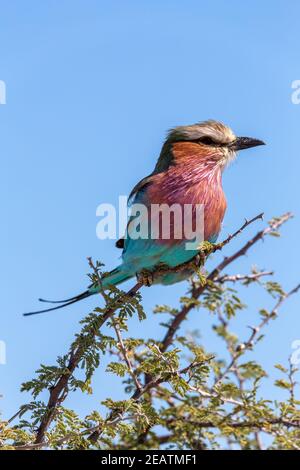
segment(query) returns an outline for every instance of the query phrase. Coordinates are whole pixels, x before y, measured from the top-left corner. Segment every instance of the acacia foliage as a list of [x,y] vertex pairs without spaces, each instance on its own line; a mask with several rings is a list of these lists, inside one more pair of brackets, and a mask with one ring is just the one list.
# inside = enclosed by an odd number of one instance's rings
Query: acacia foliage
[[[166,333],[162,339],[147,338],[147,330],[139,337],[133,337],[128,328],[128,319],[134,316],[141,323],[146,317],[138,284],[128,294],[116,288],[102,293],[104,306],[98,307],[81,321],[81,330],[75,338],[67,353],[59,357],[54,365],[41,365],[32,380],[22,384],[22,390],[31,394],[32,400],[21,408],[10,421],[0,421],[0,445],[2,450],[15,449],[196,449],[300,449],[300,402],[296,395],[296,381],[297,367],[293,361],[282,358],[285,365],[275,364],[279,377],[272,386],[282,391],[282,401],[262,395],[261,384],[268,379],[268,372],[250,355],[268,330],[268,326],[279,316],[282,304],[292,295],[297,293],[299,285],[287,292],[273,278],[273,272],[253,268],[248,274],[226,274],[225,269],[262,239],[271,236],[278,236],[281,225],[290,218],[290,213],[273,219],[235,252],[221,261],[210,273],[198,268],[186,294],[173,306],[159,305],[154,309],[155,321],[162,319]],[[85,418],[63,404],[68,395],[75,392],[93,394],[93,376],[105,353],[112,357],[104,374],[116,374],[124,389],[124,400],[114,402],[107,391],[107,398],[102,404],[107,408],[105,413],[93,409]],[[271,298],[274,306],[268,309],[258,306],[247,338],[239,338],[234,332],[233,323],[247,308],[241,297],[244,287],[251,289],[263,289]],[[188,329],[188,318],[191,313],[201,316],[209,315],[216,342],[222,342],[227,353],[220,357],[210,350],[196,332],[185,334]],[[90,261],[92,281],[101,283],[101,264]],[[49,401],[43,402],[39,396],[48,391]],[[206,252],[216,251],[215,247],[206,245]],[[109,334],[103,334],[103,324],[109,327]],[[103,388],[106,382],[103,376]]]

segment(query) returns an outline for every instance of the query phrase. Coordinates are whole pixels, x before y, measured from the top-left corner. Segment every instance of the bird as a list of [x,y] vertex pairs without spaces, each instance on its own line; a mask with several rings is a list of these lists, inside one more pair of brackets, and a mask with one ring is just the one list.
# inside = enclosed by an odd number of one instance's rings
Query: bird
[[[229,126],[215,120],[208,120],[194,124],[174,127],[168,133],[153,171],[136,184],[132,190],[128,199],[130,204],[142,204],[150,213],[153,206],[161,205],[183,207],[187,205],[192,208],[191,220],[194,224],[196,215],[194,208],[199,204],[203,209],[203,239],[211,243],[216,243],[221,230],[227,206],[226,198],[222,186],[222,177],[224,169],[236,158],[237,152],[265,144],[262,140],[248,137],[237,137]],[[175,237],[176,225],[175,216],[169,219],[170,237],[163,237],[159,217],[150,220],[148,216],[147,220],[152,226],[148,227],[148,236],[154,225],[157,230],[156,237],[132,237],[129,227],[133,216],[129,216],[127,228],[125,236],[116,242],[116,246],[122,250],[121,264],[101,278],[101,288],[106,289],[112,286],[116,286],[129,279],[141,275],[145,285],[151,284],[150,279],[158,266],[167,266],[171,272],[165,271],[156,277],[155,283],[170,285],[188,278],[192,273],[190,269],[172,269],[191,261],[199,251],[197,247],[186,249],[187,238],[182,230],[179,237]],[[33,312],[25,313],[26,316],[60,309],[98,293],[100,289],[99,283],[90,285],[83,293],[64,300],[54,301],[39,299],[43,302],[58,304],[53,307]]]

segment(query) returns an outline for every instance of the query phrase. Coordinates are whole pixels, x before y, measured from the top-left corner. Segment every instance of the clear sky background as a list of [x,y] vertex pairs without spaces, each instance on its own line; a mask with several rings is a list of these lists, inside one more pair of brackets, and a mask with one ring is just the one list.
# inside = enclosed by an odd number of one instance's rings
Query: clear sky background
[[[261,138],[269,145],[243,152],[223,177],[229,208],[224,222],[223,237],[241,225],[243,219],[264,211],[267,219],[289,210],[297,217],[282,230],[282,239],[269,238],[232,267],[232,272],[248,272],[254,263],[262,268],[275,269],[279,281],[288,289],[300,281],[299,260],[300,206],[299,201],[299,137],[300,107],[291,102],[292,81],[300,78],[299,44],[300,40],[299,22],[300,6],[297,0],[251,1],[145,1],[55,0],[34,1],[0,0],[0,77],[7,85],[7,105],[0,105],[0,186],[1,218],[0,245],[1,255],[0,340],[6,341],[7,365],[0,365],[0,410],[6,418],[30,398],[19,392],[20,383],[31,378],[40,363],[53,364],[57,355],[65,353],[79,327],[78,322],[98,303],[96,298],[54,313],[28,318],[21,317],[22,312],[39,308],[37,297],[42,296],[60,298],[81,292],[87,285],[87,256],[102,260],[109,270],[117,264],[120,253],[111,240],[101,241],[96,238],[96,207],[103,202],[116,203],[119,195],[128,194],[135,183],[152,170],[168,127],[212,118],[220,120],[231,126],[237,134]],[[270,373],[270,384],[279,374],[271,365],[289,358],[292,340],[300,339],[300,299],[295,297],[284,306],[279,319],[269,327],[267,337],[248,358],[258,358]],[[151,310],[158,303],[177,304],[177,298],[187,290],[187,283],[165,288],[158,286],[143,290],[144,304],[149,316],[141,325],[135,319],[130,322],[131,334],[139,336],[144,334],[160,339],[164,332],[158,316],[153,317]],[[104,397],[124,398],[119,379],[104,377],[105,361],[95,375],[93,397],[78,393],[68,398],[67,405],[84,414],[95,408]],[[271,302],[259,290],[244,292],[250,309],[235,321],[235,330],[245,338],[250,334],[247,325],[257,322],[257,307],[271,307]],[[213,320],[207,313],[194,311],[181,332],[198,328],[210,351],[222,353],[222,348],[209,329]],[[229,253],[263,224],[256,223],[225,251]],[[274,396],[271,386],[266,384],[265,391]]]

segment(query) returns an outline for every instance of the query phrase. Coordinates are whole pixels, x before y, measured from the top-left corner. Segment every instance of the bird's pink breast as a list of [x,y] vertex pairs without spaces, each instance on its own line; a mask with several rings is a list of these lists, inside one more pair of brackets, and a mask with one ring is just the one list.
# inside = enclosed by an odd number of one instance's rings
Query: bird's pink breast
[[[220,232],[222,222],[226,208],[226,201],[222,187],[222,174],[220,166],[214,161],[203,159],[202,155],[195,155],[195,146],[192,153],[190,148],[188,150],[185,144],[183,153],[179,146],[179,157],[175,165],[171,165],[167,171],[153,176],[152,181],[145,193],[147,205],[156,204],[166,204],[170,206],[174,204],[179,204],[183,207],[188,204],[194,208],[198,205],[203,205],[204,211],[204,239],[208,240],[214,237]],[[164,243],[179,243],[172,236],[170,240],[160,240]],[[195,223],[195,210],[193,210],[193,223]],[[173,225],[171,228],[171,234],[175,232]]]

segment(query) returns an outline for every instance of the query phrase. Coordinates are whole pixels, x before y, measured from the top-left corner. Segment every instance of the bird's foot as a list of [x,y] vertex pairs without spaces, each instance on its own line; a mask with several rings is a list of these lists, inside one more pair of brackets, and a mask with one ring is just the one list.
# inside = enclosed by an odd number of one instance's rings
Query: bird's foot
[[137,277],[137,281],[141,283],[144,286],[150,287],[153,283],[153,272],[147,270],[143,270],[136,274]]
[[216,243],[212,243],[207,241],[203,241],[198,247],[199,253],[199,255],[205,258],[214,253],[217,251],[221,250],[224,246],[224,242]]

